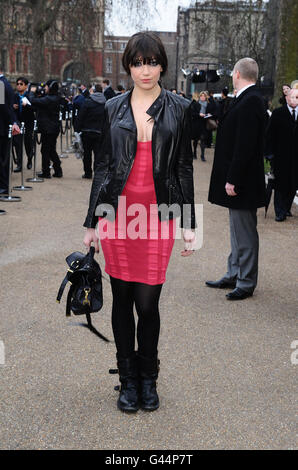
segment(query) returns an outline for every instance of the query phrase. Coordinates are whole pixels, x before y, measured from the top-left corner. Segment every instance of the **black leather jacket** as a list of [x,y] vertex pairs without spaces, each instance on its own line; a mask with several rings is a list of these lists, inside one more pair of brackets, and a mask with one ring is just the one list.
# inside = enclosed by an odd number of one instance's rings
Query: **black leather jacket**
[[[195,220],[193,174],[193,159],[191,147],[189,101],[162,88],[159,96],[147,112],[154,120],[152,135],[153,180],[155,186],[157,205],[164,204],[168,206],[176,203],[181,209],[181,226],[185,228],[195,228],[196,224]],[[133,164],[137,148],[137,130],[130,103],[132,90],[124,94],[118,95],[107,102],[105,106],[105,119],[104,140],[101,154],[101,158],[95,172],[91,192],[88,212],[84,226],[95,228],[98,218],[94,215],[99,204],[101,208],[100,215],[105,216],[110,220],[114,220],[118,204],[118,199],[124,188]],[[159,220],[171,219],[180,214],[159,210]],[[183,205],[188,205],[188,209],[183,211]]]

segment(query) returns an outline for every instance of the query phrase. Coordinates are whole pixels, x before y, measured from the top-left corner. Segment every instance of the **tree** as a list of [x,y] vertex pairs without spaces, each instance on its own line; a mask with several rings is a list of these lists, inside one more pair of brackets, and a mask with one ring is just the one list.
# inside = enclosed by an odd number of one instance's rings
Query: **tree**
[[[119,21],[125,24],[133,24],[136,30],[144,30],[148,29],[146,26],[147,19],[154,14],[158,14],[156,6],[156,0],[105,0],[105,4],[106,18],[109,19],[112,13],[118,15]],[[113,35],[113,31],[112,31],[106,26],[106,31],[108,35]],[[165,11],[168,3],[173,0],[164,0],[164,7]]]
[[279,0],[278,30],[277,52],[276,69],[275,90],[273,104],[277,107],[280,99],[282,86],[285,83],[291,84],[291,82],[298,79],[298,5],[297,0]]
[[[92,69],[90,64],[89,55],[86,51],[92,49],[95,29],[100,27],[103,35],[104,24],[98,25],[98,15],[94,14],[97,2],[93,0],[25,0],[21,3],[15,0],[0,0],[0,14],[3,21],[0,25],[0,44],[6,47],[19,41],[23,44],[32,44],[31,57],[31,68],[34,81],[42,81],[45,76],[46,64],[45,49],[48,42],[47,36],[50,37],[49,42],[53,42],[56,35],[71,39],[68,44],[69,55],[82,64],[82,79],[88,81],[92,75]],[[150,0],[121,0],[119,10],[125,19],[129,18],[136,24],[143,24],[152,7]],[[108,14],[119,0],[102,0],[104,7]],[[58,22],[62,14],[64,21]]]

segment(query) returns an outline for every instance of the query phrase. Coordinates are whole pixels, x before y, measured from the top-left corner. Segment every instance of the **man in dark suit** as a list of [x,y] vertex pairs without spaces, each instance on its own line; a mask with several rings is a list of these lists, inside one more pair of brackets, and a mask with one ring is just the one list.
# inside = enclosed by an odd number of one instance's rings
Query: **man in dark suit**
[[61,161],[56,150],[56,144],[60,129],[59,115],[61,99],[58,93],[59,89],[59,85],[57,81],[53,80],[47,80],[45,88],[45,95],[41,97],[35,96],[36,91],[36,87],[31,87],[31,92],[29,95],[29,100],[37,110],[37,121],[38,129],[41,135],[42,172],[38,174],[39,177],[44,178],[51,178],[50,167],[50,163],[52,160],[54,170],[53,177],[60,178],[63,176],[61,165]]
[[290,210],[298,187],[298,90],[293,89],[286,97],[287,104],[279,108],[274,110],[270,119],[266,135],[266,155],[273,155],[273,170],[275,178],[274,183],[274,196],[275,220],[279,222],[285,221],[287,216],[292,215]]
[[[27,168],[30,169],[32,168],[33,145],[33,137],[34,121],[35,117],[34,112],[32,106],[23,106],[23,99],[29,97],[28,86],[28,79],[24,77],[19,77],[16,81],[16,85],[17,87],[14,100],[14,104],[13,106],[19,123],[25,122],[25,129],[24,142],[28,161],[27,162]],[[17,167],[13,172],[20,172],[22,169],[22,139],[20,135],[14,137],[13,144],[16,150],[17,158]]]
[[94,154],[94,169],[95,169],[100,159],[100,151],[102,140],[102,135],[104,120],[104,111],[106,99],[103,94],[101,85],[97,84],[93,88],[90,88],[90,96],[86,98],[85,102],[79,111],[74,127],[75,132],[82,132],[82,141],[84,152],[83,162],[84,166],[84,173],[81,178],[92,179],[92,151]]
[[14,99],[14,94],[13,90],[11,86],[0,70],[0,81],[3,88],[4,85],[4,103],[0,104],[0,194],[8,194],[9,170],[9,166],[8,143],[9,143],[8,134],[9,125],[11,124],[13,126],[12,130],[14,135],[19,134],[20,131],[14,111],[13,107]]
[[102,83],[102,85],[104,92],[105,99],[108,100],[112,98],[116,95],[114,91],[110,85],[110,83],[108,79],[104,79]]
[[236,98],[221,121],[218,129],[214,160],[209,191],[209,202],[229,208],[231,244],[231,253],[228,259],[228,271],[219,281],[207,281],[205,285],[215,288],[235,288],[226,296],[228,300],[241,300],[252,296],[257,283],[258,271],[258,254],[259,244],[257,228],[257,208],[265,206],[265,184],[263,154],[263,147],[265,127],[265,112],[264,101],[258,92],[255,85],[258,78],[258,65],[253,59],[245,58],[237,62],[233,71],[233,84],[237,92]]

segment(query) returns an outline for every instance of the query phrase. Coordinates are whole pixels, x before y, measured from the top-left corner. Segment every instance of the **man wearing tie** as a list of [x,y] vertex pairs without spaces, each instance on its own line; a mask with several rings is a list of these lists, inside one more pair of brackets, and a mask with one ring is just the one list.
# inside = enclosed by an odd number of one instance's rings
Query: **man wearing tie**
[[231,251],[228,261],[228,268],[226,273],[219,281],[207,281],[206,286],[223,289],[228,288],[234,289],[225,296],[229,300],[242,300],[253,295],[254,290],[257,284],[258,272],[258,260],[259,242],[257,228],[257,208],[265,206],[265,185],[263,152],[266,112],[263,98],[258,92],[255,85],[257,81],[259,72],[257,63],[252,58],[244,58],[237,62],[233,71],[233,84],[237,92],[236,96],[219,125],[208,199],[212,203],[229,208]]
[[285,221],[287,216],[292,216],[291,212],[291,208],[296,191],[298,187],[298,89],[292,89],[286,97],[286,104],[283,106],[274,110],[270,119],[266,135],[266,155],[273,155],[273,170],[275,178],[274,183],[274,196],[275,220],[279,222]]

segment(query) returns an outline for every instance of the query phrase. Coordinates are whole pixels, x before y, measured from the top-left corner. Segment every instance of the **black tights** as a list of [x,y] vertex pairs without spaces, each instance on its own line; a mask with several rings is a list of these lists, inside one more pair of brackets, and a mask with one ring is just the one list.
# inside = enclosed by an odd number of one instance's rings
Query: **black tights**
[[138,350],[140,354],[146,357],[153,357],[157,354],[157,350],[160,328],[160,319],[158,306],[162,285],[151,285],[135,282],[129,282],[114,278],[110,276],[113,297],[112,318],[112,325],[117,351],[120,357],[129,357],[135,350],[135,321],[133,311],[133,306],[135,305],[138,317],[137,332]]

